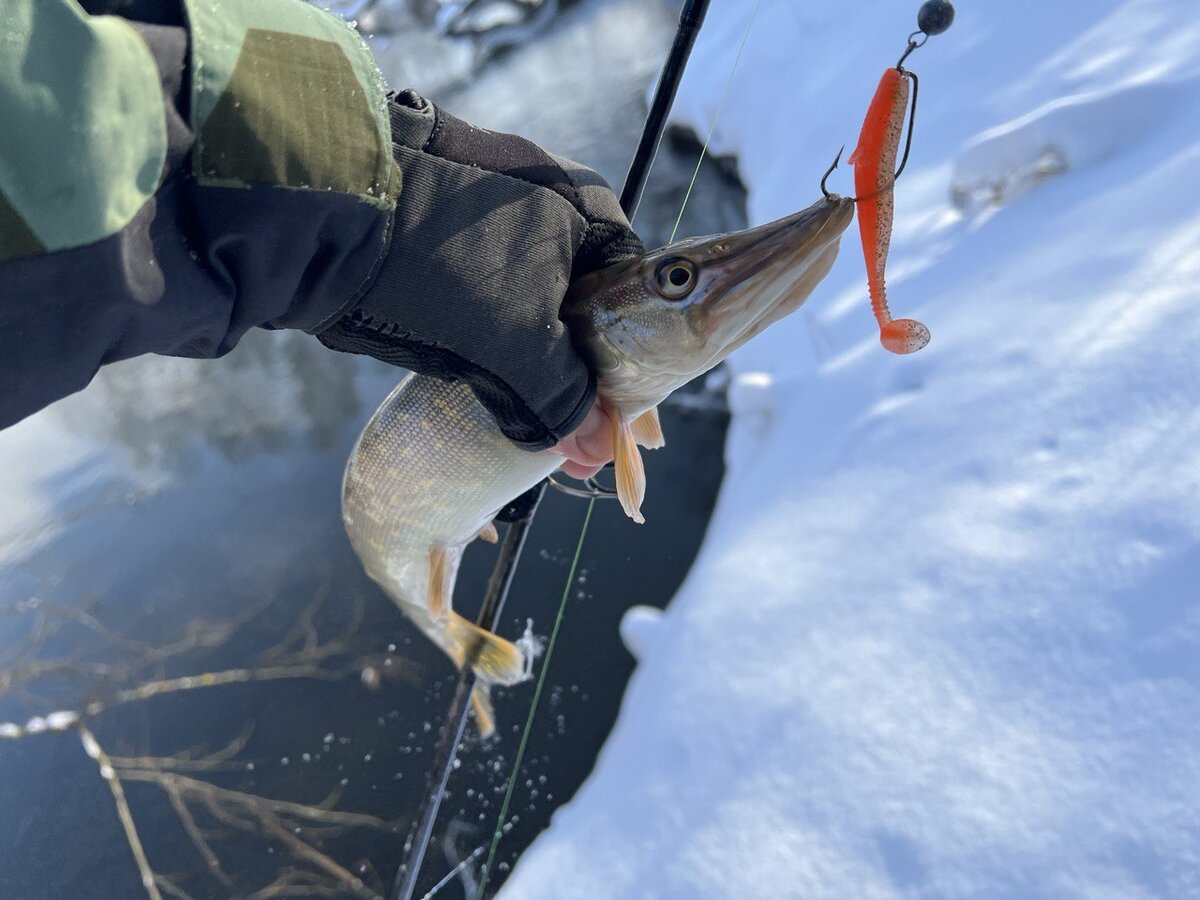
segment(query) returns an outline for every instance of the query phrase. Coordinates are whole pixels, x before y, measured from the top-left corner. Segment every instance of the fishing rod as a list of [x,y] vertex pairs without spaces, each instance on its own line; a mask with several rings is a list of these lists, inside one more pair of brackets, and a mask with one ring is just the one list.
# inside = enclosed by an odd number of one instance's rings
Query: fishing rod
[[[710,0],[685,0],[671,49],[665,62],[632,160],[620,196],[620,206],[631,221],[636,212],[686,66],[710,5]],[[429,789],[422,809],[405,844],[402,861],[394,883],[393,900],[413,900],[420,872],[453,767],[457,749],[463,738],[470,709],[470,697],[476,678],[471,666],[463,666],[433,757]],[[501,509],[496,519],[507,524],[506,533],[490,578],[477,622],[480,627],[492,631],[502,612],[532,522],[549,482],[544,480]],[[609,493],[593,483],[592,498]]]

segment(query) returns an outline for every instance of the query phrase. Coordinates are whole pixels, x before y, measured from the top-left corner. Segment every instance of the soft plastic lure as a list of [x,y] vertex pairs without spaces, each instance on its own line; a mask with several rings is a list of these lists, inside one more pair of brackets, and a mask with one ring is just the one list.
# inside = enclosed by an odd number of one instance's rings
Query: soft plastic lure
[[895,167],[907,109],[910,87],[910,73],[894,66],[884,72],[867,112],[857,146],[848,162],[855,167],[855,187],[860,234],[867,266],[868,284],[872,307],[879,326],[881,344],[892,353],[907,354],[920,350],[930,342],[930,332],[925,325],[914,319],[893,319],[887,303],[885,274],[894,216],[893,192],[896,175]]

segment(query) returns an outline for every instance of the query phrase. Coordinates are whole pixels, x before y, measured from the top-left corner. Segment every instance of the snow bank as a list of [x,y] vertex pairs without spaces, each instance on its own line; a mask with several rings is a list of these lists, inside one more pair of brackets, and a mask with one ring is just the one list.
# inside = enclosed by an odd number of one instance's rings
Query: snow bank
[[[735,359],[730,471],[701,559],[664,616],[629,624],[640,662],[616,728],[591,779],[521,861],[502,894],[506,899],[971,896],[1200,897],[1200,284],[1200,88],[1200,25],[1188,0],[1093,2],[1088,7],[1027,1],[961,5],[958,23],[911,59],[923,82],[914,156],[899,187],[890,283],[894,311],[928,323],[934,342],[913,358],[892,358],[877,346],[856,234],[848,232],[841,259],[808,308],[745,348]],[[839,145],[852,142],[879,72],[897,57],[917,5],[873,0],[849,16],[835,5],[763,3],[717,131],[717,147],[737,155],[751,189],[751,217],[758,222],[811,202],[819,176]],[[680,114],[703,132],[712,116],[752,5],[715,4],[681,97]],[[1027,180],[990,203],[951,204],[953,184],[1001,182],[1033,164],[1050,144],[1064,159],[1056,177]]]

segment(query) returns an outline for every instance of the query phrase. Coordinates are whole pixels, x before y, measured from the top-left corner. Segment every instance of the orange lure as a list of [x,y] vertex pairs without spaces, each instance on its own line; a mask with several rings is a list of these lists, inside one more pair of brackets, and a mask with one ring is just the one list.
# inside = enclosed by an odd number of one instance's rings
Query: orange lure
[[893,196],[895,166],[909,98],[909,78],[897,68],[889,68],[884,72],[867,112],[857,146],[848,162],[855,166],[855,187],[860,234],[867,266],[868,284],[872,308],[880,328],[880,342],[889,351],[899,354],[913,353],[925,347],[931,338],[926,326],[913,319],[893,319],[887,304],[885,274],[893,224]]

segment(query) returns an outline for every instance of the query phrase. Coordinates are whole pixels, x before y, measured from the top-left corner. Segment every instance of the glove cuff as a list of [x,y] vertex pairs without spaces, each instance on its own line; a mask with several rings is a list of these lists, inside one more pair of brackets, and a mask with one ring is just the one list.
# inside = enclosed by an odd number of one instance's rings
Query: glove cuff
[[536,452],[554,446],[579,426],[592,406],[596,391],[596,377],[589,372],[587,383],[575,407],[562,421],[551,427],[546,426],[516,391],[496,375],[446,348],[432,345],[402,331],[393,323],[377,320],[356,310],[317,335],[322,343],[334,350],[366,355],[384,362],[447,381],[465,383],[496,419],[505,436],[523,449]]

